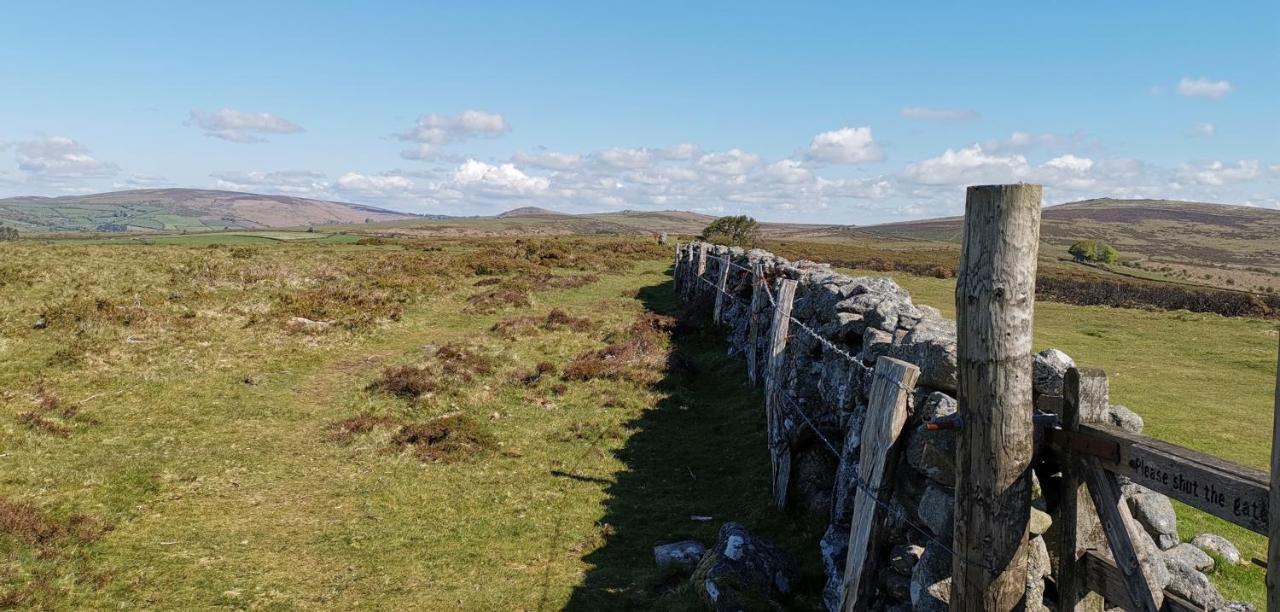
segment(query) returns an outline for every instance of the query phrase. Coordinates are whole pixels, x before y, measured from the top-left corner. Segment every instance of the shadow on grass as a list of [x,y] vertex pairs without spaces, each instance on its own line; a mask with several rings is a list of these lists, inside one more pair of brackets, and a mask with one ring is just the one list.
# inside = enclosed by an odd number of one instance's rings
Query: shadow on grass
[[[672,352],[658,389],[667,395],[659,404],[628,424],[631,437],[615,455],[628,467],[607,487],[605,543],[582,558],[591,567],[574,591],[564,609],[582,611],[630,609],[701,609],[686,576],[660,573],[651,554],[653,545],[691,539],[713,546],[719,526],[732,519],[781,545],[800,559],[804,575],[792,608],[815,608],[822,585],[821,565],[816,544],[825,526],[825,518],[775,511],[771,505],[769,460],[766,443],[762,393],[748,385],[743,361],[725,356],[726,344],[721,331],[682,324],[672,336]],[[651,312],[676,316],[678,308],[670,282],[641,288],[637,296]],[[710,521],[693,520],[692,516],[713,517]]]

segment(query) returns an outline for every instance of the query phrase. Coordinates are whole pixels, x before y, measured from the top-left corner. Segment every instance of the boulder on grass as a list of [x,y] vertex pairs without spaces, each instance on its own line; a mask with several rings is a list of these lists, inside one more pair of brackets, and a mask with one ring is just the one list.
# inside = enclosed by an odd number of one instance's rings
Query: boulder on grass
[[787,553],[770,542],[752,534],[740,523],[728,522],[721,527],[715,544],[702,558],[691,578],[692,586],[708,609],[725,612],[746,609],[768,609],[781,608],[783,599],[791,593],[799,574],[797,562]]
[[653,550],[656,564],[659,569],[677,568],[683,570],[691,570],[695,568],[703,555],[706,551],[706,547],[700,542],[691,540],[677,542],[655,546]]
[[1065,353],[1057,349],[1049,348],[1036,354],[1033,363],[1033,389],[1039,394],[1058,396],[1062,396],[1063,382],[1066,371],[1075,366],[1075,362]]
[[1198,534],[1190,543],[1204,552],[1216,554],[1226,562],[1233,565],[1243,565],[1245,562],[1242,555],[1236,546],[1224,537],[1210,533]]

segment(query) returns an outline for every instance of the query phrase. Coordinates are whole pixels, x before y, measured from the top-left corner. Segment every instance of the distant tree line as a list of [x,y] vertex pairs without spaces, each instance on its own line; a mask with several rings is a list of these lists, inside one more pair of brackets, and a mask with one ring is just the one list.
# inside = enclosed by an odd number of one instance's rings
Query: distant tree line
[[1068,252],[1077,262],[1100,263],[1108,265],[1115,265],[1119,259],[1118,251],[1110,245],[1104,242],[1093,240],[1083,240],[1075,243],[1069,247]]

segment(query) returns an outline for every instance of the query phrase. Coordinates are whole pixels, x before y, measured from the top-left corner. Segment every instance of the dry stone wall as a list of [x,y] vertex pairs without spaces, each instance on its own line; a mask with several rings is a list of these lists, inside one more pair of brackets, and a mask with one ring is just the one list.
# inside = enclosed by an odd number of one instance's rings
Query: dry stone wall
[[[830,528],[816,545],[828,575],[823,601],[833,611],[839,605],[861,443],[859,439],[866,413],[872,366],[880,356],[890,356],[919,366],[920,375],[909,405],[910,415],[898,442],[885,548],[872,553],[880,569],[874,610],[947,610],[953,557],[948,550],[952,537],[957,438],[956,429],[925,429],[924,423],[955,421],[957,375],[955,323],[931,307],[914,303],[909,293],[890,278],[849,276],[835,272],[828,264],[785,259],[768,252],[697,243],[679,246],[673,283],[688,316],[712,318],[725,254],[730,262],[718,323],[726,328],[730,354],[762,364],[773,307],[764,299],[752,313],[753,270],[759,269],[775,294],[778,278],[798,281],[781,380],[794,408],[783,417],[783,436],[792,456],[791,501],[808,512],[828,515]],[[1169,590],[1211,609],[1225,604],[1202,573],[1211,566],[1193,545],[1180,543],[1170,500],[1129,482],[1123,489],[1133,512],[1145,529],[1142,546],[1161,551],[1169,571],[1159,578]],[[1057,561],[1049,556],[1053,525],[1039,481],[1054,475],[1038,469],[1030,527],[1030,555],[1027,594],[1028,610],[1047,610],[1046,579]],[[1065,353],[1051,349],[1036,355],[1033,380],[1037,412],[1055,412],[1061,404],[1063,376],[1073,363]],[[1141,418],[1122,406],[1111,406],[1111,423],[1137,433],[1142,427]],[[760,329],[752,342],[751,321],[754,315]],[[694,581],[704,600],[710,602],[706,588]],[[1203,540],[1218,545],[1216,536]]]

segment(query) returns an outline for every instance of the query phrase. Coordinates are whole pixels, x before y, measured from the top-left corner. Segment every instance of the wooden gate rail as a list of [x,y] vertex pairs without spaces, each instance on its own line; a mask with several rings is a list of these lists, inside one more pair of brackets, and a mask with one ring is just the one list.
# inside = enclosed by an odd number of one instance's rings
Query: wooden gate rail
[[[1089,551],[1084,554],[1082,559],[1086,584],[1091,591],[1101,594],[1109,607],[1116,607],[1126,610],[1142,609],[1134,603],[1123,575],[1114,562],[1095,551]],[[1160,610],[1171,612],[1203,612],[1202,608],[1166,590]]]
[[1262,535],[1268,535],[1268,499],[1271,478],[1267,472],[1227,461],[1196,451],[1097,423],[1080,424],[1077,431],[1051,430],[1047,439],[1056,450],[1077,456],[1096,459],[1101,467],[1115,474],[1128,477],[1135,483]]

